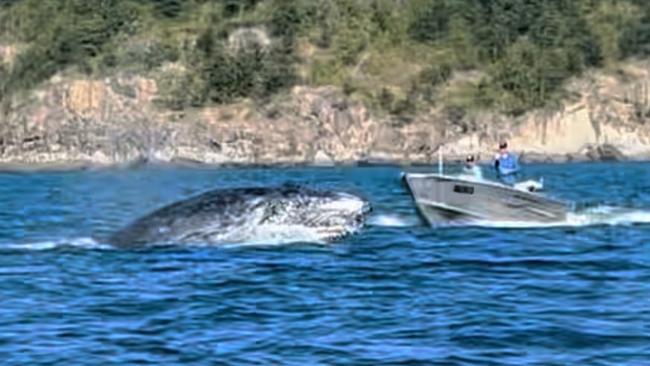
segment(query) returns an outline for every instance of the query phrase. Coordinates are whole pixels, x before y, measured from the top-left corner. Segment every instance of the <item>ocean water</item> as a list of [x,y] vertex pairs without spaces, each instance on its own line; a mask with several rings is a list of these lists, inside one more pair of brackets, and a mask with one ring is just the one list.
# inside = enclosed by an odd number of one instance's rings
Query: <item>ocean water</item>
[[[650,163],[608,164],[531,165],[526,168],[531,177],[544,176],[547,191],[557,197],[576,202],[577,212],[564,224],[551,227],[481,226],[427,227],[419,219],[401,181],[399,167],[254,169],[192,169],[167,167],[48,173],[0,173],[0,365],[132,365],[136,364],[207,365],[650,365]],[[157,207],[211,188],[257,185],[279,185],[286,181],[361,194],[373,203],[374,211],[362,233],[330,244],[268,242],[263,245],[175,246],[138,249],[116,249],[102,242],[111,232]]]

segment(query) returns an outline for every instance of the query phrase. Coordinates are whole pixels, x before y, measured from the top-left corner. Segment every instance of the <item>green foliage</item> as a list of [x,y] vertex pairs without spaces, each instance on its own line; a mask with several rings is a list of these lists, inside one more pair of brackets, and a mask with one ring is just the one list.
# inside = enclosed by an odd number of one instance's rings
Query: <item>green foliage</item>
[[[481,85],[480,93],[482,97],[479,102],[498,106],[513,113],[541,106],[555,97],[568,77],[579,74],[586,68],[620,60],[625,53],[620,48],[641,50],[640,44],[648,44],[649,39],[644,38],[643,25],[633,15],[644,7],[648,11],[650,7],[643,2],[632,0],[564,0],[542,1],[514,0],[420,0],[418,4],[416,15],[409,29],[410,37],[419,42],[430,43],[432,47],[449,48],[454,57],[453,69],[467,69],[481,65],[488,75]],[[422,79],[436,81],[435,77]]]
[[387,110],[391,110],[394,102],[395,98],[394,94],[388,89],[384,87],[381,91],[377,98],[377,100],[380,104],[381,107]]
[[[161,81],[165,104],[175,109],[212,103],[227,103],[240,98],[265,98],[296,83],[298,70],[312,85],[335,84],[349,93],[368,96],[393,114],[408,115],[425,103],[453,104],[460,109],[473,107],[496,108],[513,114],[543,106],[561,96],[563,83],[588,68],[614,66],[626,57],[650,54],[650,2],[644,0],[231,0],[0,0],[0,40],[24,46],[11,67],[0,74],[5,92],[31,88],[65,69],[95,75],[115,69],[127,69],[155,73],[168,63],[175,63],[180,73],[165,75]],[[242,48],[233,46],[227,37],[240,27],[268,33],[271,42],[251,43]],[[456,101],[445,101],[440,98],[451,94],[445,88],[455,88],[454,80],[463,73],[480,76],[464,83]]]
[[424,10],[422,14],[418,15],[410,27],[409,31],[412,37],[419,41],[435,41],[440,40],[446,37],[449,31],[449,22],[451,15],[451,8],[448,6],[446,1],[432,1]]
[[205,104],[207,97],[207,84],[200,74],[194,73],[173,72],[163,74],[159,79],[159,84],[161,91],[158,102],[165,107],[175,110],[182,110],[189,107],[199,107]]
[[0,62],[0,101],[4,99],[3,98],[6,92],[7,71],[4,66]]
[[433,65],[425,70],[421,74],[420,81],[426,85],[435,86],[444,83],[448,81],[452,74],[453,68],[451,64],[445,63]]
[[240,98],[264,99],[289,86],[295,82],[295,73],[293,67],[293,60],[290,53],[280,45],[266,48],[259,46],[252,46],[240,49],[228,49],[224,41],[216,38],[210,29],[201,34],[197,40],[194,52],[193,62],[188,69],[192,71],[180,76],[172,76],[163,80],[163,87],[166,91],[163,103],[173,109],[181,109],[191,106],[199,106],[209,101],[216,103],[228,103]]
[[240,16],[245,12],[253,9],[260,0],[212,0],[223,4],[223,10],[224,16],[228,18]]
[[[115,58],[115,65],[122,65],[123,67],[134,66],[138,69],[149,71],[156,69],[166,62],[176,62],[179,58],[179,50],[172,45],[160,42],[143,42],[128,46],[120,54],[119,58]],[[105,65],[110,67],[110,58]]]
[[175,18],[179,16],[183,9],[183,0],[153,0],[156,10],[161,14],[166,17]]
[[650,3],[644,0],[636,0],[637,7],[642,10],[637,16],[621,24],[621,34],[619,38],[619,48],[622,57],[627,57],[635,55],[641,55],[645,56],[650,55]]
[[514,114],[520,113],[530,108],[543,106],[549,98],[549,95],[559,90],[563,80],[570,75],[567,69],[568,58],[563,49],[554,49],[546,50],[524,39],[523,38],[509,47],[504,58],[494,65],[492,75],[494,87],[504,93],[505,97],[501,100],[503,109]]
[[230,102],[237,98],[247,97],[264,98],[293,83],[293,70],[287,63],[278,49],[265,50],[258,47],[231,52],[219,46],[213,52],[208,62],[203,69],[207,86],[207,97],[215,103],[223,103]]
[[[45,2],[33,0],[18,1],[10,10],[15,31],[19,35],[18,39],[29,43],[29,48],[20,54],[14,64],[8,82],[8,90],[29,88],[48,78],[57,72],[73,65],[86,72],[90,71],[90,60],[102,54],[107,43],[133,21],[133,9],[117,0],[88,1],[82,0],[53,0]],[[58,7],[59,11],[53,11]]]
[[8,7],[14,3],[15,3],[21,0],[0,0],[0,7]]
[[292,40],[298,33],[305,19],[304,15],[300,14],[301,8],[297,6],[290,0],[281,0],[278,6],[276,7],[271,15],[271,20],[270,24],[272,35]]

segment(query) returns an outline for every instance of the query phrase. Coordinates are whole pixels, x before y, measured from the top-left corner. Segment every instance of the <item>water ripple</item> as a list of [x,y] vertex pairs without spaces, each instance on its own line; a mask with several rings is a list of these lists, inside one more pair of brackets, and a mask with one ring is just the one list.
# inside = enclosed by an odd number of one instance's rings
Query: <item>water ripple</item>
[[[647,365],[650,358],[650,226],[612,222],[608,225],[536,228],[451,227],[431,229],[421,224],[399,180],[399,168],[275,169],[232,169],[206,170],[147,168],[134,170],[57,173],[0,174],[0,356],[6,365],[187,364],[272,365]],[[171,247],[122,250],[103,245],[103,239],[115,229],[151,209],[209,188],[289,181],[360,192],[373,201],[376,215],[361,234],[331,245],[296,244],[287,246]],[[586,165],[528,167],[533,175],[546,175],[549,188],[563,198],[583,201],[597,215],[611,214],[604,207],[628,207],[638,213],[650,208],[650,196],[639,191],[650,181],[648,164]],[[611,169],[628,170],[633,180],[606,178]]]

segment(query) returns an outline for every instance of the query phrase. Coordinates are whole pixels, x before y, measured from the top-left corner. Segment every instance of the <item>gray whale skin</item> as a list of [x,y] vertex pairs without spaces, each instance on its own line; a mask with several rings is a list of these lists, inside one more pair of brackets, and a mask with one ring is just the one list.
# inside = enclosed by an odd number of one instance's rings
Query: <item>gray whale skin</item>
[[130,247],[157,244],[235,244],[239,243],[264,244],[296,242],[328,242],[357,232],[364,224],[371,207],[367,201],[355,195],[347,193],[328,190],[319,190],[293,185],[286,185],[278,187],[257,187],[218,189],[206,192],[161,208],[137,220],[111,236],[108,240],[110,244],[120,247]]

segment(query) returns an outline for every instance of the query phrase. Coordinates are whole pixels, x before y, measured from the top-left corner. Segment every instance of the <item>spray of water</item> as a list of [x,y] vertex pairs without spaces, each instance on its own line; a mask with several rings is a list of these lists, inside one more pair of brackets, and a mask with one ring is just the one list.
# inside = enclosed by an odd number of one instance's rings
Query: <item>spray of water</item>
[[369,224],[373,226],[384,227],[411,227],[419,225],[420,223],[419,219],[415,216],[409,216],[393,214],[379,214],[370,218]]

